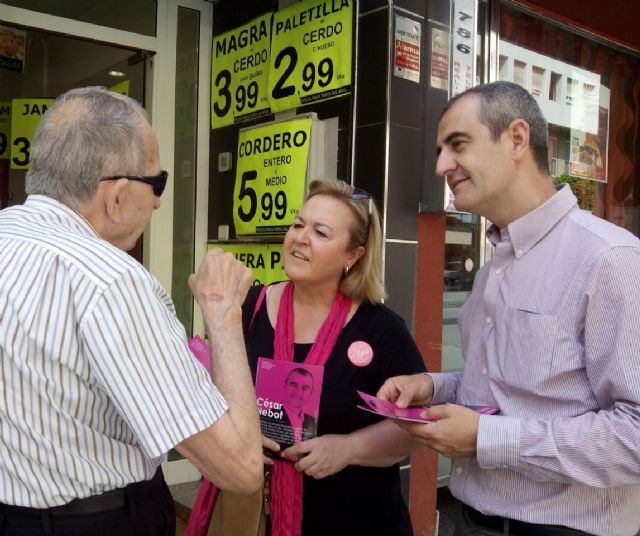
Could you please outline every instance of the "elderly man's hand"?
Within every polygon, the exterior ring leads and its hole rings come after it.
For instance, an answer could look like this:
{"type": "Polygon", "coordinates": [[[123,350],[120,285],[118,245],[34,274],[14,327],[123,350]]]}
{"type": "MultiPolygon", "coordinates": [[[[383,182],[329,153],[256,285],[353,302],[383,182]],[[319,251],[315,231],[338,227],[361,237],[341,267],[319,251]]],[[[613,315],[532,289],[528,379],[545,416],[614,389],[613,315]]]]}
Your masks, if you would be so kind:
{"type": "Polygon", "coordinates": [[[229,253],[225,253],[219,249],[213,248],[206,253],[196,273],[189,277],[188,282],[196,300],[200,306],[208,329],[224,328],[224,325],[231,321],[241,322],[241,307],[251,284],[252,276],[251,271],[238,261],[229,253]]]}
{"type": "Polygon", "coordinates": [[[459,405],[449,404],[432,406],[421,415],[429,420],[433,418],[434,422],[423,424],[397,420],[393,421],[410,434],[418,442],[450,458],[475,456],[480,415],[473,410],[459,405]]]}

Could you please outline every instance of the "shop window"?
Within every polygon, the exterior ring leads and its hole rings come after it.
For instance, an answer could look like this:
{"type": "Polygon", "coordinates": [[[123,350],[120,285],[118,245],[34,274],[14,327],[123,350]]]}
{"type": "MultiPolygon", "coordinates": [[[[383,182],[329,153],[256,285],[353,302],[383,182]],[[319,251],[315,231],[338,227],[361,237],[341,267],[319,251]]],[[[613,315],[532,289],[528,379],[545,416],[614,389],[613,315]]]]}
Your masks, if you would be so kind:
{"type": "MultiPolygon", "coordinates": [[[[11,55],[4,51],[5,62],[0,64],[0,208],[23,203],[26,198],[25,179],[29,166],[31,140],[40,117],[55,98],[69,89],[87,86],[104,86],[114,91],[126,94],[139,102],[144,103],[145,71],[145,54],[116,46],[101,44],[43,31],[17,28],[4,24],[0,26],[0,43],[5,43],[11,38],[13,43],[20,43],[19,49],[11,49],[11,55]]],[[[138,259],[142,259],[142,243],[140,239],[131,254],[138,259]]]]}
{"type": "Polygon", "coordinates": [[[2,0],[2,4],[70,19],[151,36],[156,36],[156,26],[157,4],[156,0],[128,0],[124,2],[120,0],[76,0],[72,1],[46,0],[2,0]]]}
{"type": "Polygon", "coordinates": [[[500,12],[500,65],[519,62],[531,66],[532,79],[531,88],[525,84],[526,76],[500,67],[499,78],[520,83],[535,95],[549,123],[549,156],[551,172],[556,183],[569,183],[582,208],[640,235],[640,98],[640,57],[617,47],[598,42],[527,14],[515,7],[502,4],[500,12]],[[548,78],[541,74],[542,69],[550,73],[548,78]]]}

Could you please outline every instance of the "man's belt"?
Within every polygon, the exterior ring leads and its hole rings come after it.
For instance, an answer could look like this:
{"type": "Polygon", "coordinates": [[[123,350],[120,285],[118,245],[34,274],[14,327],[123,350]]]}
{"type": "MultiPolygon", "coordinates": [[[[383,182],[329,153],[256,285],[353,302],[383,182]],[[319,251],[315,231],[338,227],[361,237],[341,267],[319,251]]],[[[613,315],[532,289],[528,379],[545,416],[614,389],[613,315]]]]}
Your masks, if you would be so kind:
{"type": "Polygon", "coordinates": [[[75,499],[64,505],[47,508],[35,508],[9,505],[0,503],[0,511],[10,514],[25,516],[40,516],[47,513],[54,517],[94,514],[124,508],[127,503],[127,495],[133,493],[137,496],[145,496],[157,488],[161,487],[164,480],[162,472],[159,467],[154,476],[151,480],[138,482],[129,485],[124,488],[109,491],[101,494],[79,499],[75,499]]]}
{"type": "Polygon", "coordinates": [[[588,534],[582,531],[564,526],[558,525],[537,524],[496,516],[486,515],[463,503],[462,505],[463,513],[472,521],[477,525],[507,534],[517,536],[588,536],[588,534]]]}

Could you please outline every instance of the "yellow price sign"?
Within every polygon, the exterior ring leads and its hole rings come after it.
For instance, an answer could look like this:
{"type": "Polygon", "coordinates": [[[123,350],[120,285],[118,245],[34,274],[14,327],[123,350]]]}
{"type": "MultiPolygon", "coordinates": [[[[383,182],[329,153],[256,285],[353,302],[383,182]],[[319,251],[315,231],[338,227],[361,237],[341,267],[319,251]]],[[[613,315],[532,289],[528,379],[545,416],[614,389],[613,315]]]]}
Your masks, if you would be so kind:
{"type": "Polygon", "coordinates": [[[129,96],[129,92],[130,82],[129,80],[125,80],[108,88],[109,91],[121,94],[127,96],[129,96]]]}
{"type": "Polygon", "coordinates": [[[338,97],[351,92],[352,26],[353,0],[317,0],[312,2],[298,2],[274,14],[270,69],[269,74],[269,100],[274,113],[314,102],[338,97]]]}
{"type": "Polygon", "coordinates": [[[267,83],[270,53],[270,40],[271,14],[266,14],[245,25],[214,38],[212,54],[212,84],[211,107],[212,129],[257,118],[271,113],[267,95],[267,83]]]}
{"type": "Polygon", "coordinates": [[[302,205],[305,193],[309,143],[312,119],[304,118],[243,130],[239,134],[236,179],[234,190],[234,203],[233,212],[236,235],[277,234],[286,232],[302,205]]]}
{"type": "Polygon", "coordinates": [[[237,244],[224,244],[212,243],[208,245],[208,249],[217,248],[229,253],[233,254],[236,259],[241,262],[247,267],[251,269],[253,278],[253,285],[266,284],[266,244],[247,243],[237,244]]]}
{"type": "Polygon", "coordinates": [[[268,284],[287,280],[288,278],[284,270],[283,261],[283,244],[267,244],[267,257],[268,261],[267,270],[267,278],[268,284]]]}
{"type": "Polygon", "coordinates": [[[28,169],[30,161],[30,153],[33,136],[42,117],[52,103],[54,99],[12,99],[11,136],[11,169],[28,169]]]}
{"type": "Polygon", "coordinates": [[[288,279],[284,271],[282,261],[282,244],[244,243],[231,244],[209,243],[208,249],[218,248],[226,252],[232,253],[236,259],[252,270],[253,281],[253,285],[265,284],[266,285],[286,280],[288,279]]]}
{"type": "Polygon", "coordinates": [[[0,101],[0,159],[10,159],[10,147],[9,143],[11,130],[11,101],[0,101]]]}

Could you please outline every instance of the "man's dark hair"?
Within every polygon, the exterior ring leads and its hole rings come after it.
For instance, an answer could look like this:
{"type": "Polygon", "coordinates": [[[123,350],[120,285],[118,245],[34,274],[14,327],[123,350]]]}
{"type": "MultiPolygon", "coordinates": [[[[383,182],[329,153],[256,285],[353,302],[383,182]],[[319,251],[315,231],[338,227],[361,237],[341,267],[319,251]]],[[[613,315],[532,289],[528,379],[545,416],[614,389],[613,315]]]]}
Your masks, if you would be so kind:
{"type": "Polygon", "coordinates": [[[529,123],[530,133],[530,145],[535,162],[540,171],[549,174],[548,155],[548,127],[547,122],[538,104],[534,98],[524,87],[511,82],[499,81],[475,86],[451,98],[441,113],[441,117],[460,99],[469,96],[476,96],[480,102],[478,118],[490,131],[492,140],[496,142],[504,131],[514,120],[521,119],[529,123]]]}

